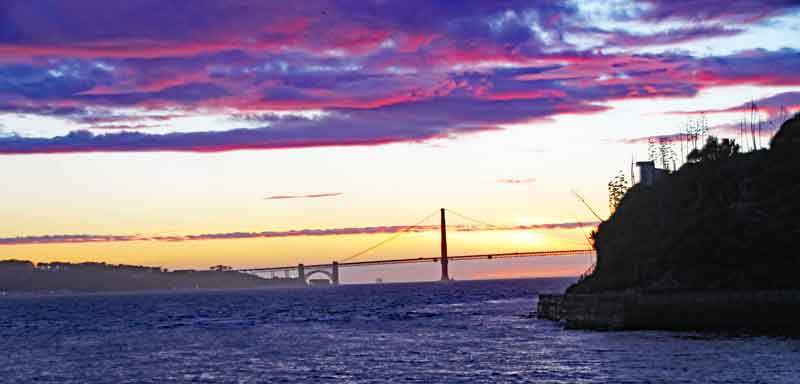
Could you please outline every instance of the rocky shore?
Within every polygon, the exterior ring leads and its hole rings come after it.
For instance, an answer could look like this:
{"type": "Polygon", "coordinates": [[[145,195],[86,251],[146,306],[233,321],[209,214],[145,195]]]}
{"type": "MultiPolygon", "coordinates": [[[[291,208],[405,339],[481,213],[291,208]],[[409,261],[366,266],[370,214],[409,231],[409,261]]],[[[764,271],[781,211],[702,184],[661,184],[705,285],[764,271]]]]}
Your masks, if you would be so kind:
{"type": "Polygon", "coordinates": [[[658,329],[681,331],[740,331],[785,334],[800,334],[800,290],[780,291],[700,292],[633,294],[590,294],[540,295],[537,307],[538,317],[563,322],[569,329],[626,330],[658,329]]]}

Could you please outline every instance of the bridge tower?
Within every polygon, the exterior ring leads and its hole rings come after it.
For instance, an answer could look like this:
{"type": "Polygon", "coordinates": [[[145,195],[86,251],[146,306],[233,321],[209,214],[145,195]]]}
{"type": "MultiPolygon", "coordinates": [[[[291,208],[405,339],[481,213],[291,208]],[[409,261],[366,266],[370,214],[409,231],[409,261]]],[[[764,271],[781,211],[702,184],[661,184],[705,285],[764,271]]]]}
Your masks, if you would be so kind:
{"type": "Polygon", "coordinates": [[[446,228],[445,209],[441,207],[440,211],[441,223],[440,221],[441,243],[441,255],[440,259],[441,265],[441,281],[449,281],[450,279],[448,265],[447,241],[446,236],[446,228]]]}
{"type": "Polygon", "coordinates": [[[305,285],[306,283],[305,267],[304,264],[300,263],[297,267],[298,278],[302,285],[305,285]]]}
{"type": "Polygon", "coordinates": [[[337,286],[339,285],[339,262],[337,261],[333,261],[332,266],[332,285],[337,286]]]}

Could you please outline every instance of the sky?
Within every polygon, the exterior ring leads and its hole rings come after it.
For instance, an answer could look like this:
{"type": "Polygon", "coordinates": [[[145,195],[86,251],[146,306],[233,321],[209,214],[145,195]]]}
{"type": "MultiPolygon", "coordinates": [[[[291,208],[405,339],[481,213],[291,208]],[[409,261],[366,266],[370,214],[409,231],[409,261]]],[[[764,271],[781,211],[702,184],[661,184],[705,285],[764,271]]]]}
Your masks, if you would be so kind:
{"type": "MultiPolygon", "coordinates": [[[[2,0],[0,4],[0,167],[4,181],[0,194],[0,259],[87,261],[204,269],[217,264],[245,267],[320,263],[346,259],[428,216],[421,226],[362,256],[357,260],[438,255],[437,211],[441,206],[462,214],[448,216],[450,255],[463,254],[587,248],[586,235],[599,221],[572,194],[577,190],[603,219],[609,214],[606,185],[620,170],[628,174],[632,160],[648,160],[648,141],[660,138],[675,139],[691,121],[707,120],[711,135],[743,139],[737,126],[755,101],[764,128],[755,146],[764,147],[782,117],[800,109],[800,2],[770,0],[694,1],[305,1],[301,2],[140,0],[123,2],[2,0]]],[[[583,256],[535,260],[471,263],[453,267],[456,279],[579,275],[592,262],[583,256]]],[[[391,271],[361,271],[354,280],[388,276],[396,280],[436,279],[438,270],[427,265],[391,271]]],[[[672,147],[683,156],[686,144],[676,140],[672,147]]]]}

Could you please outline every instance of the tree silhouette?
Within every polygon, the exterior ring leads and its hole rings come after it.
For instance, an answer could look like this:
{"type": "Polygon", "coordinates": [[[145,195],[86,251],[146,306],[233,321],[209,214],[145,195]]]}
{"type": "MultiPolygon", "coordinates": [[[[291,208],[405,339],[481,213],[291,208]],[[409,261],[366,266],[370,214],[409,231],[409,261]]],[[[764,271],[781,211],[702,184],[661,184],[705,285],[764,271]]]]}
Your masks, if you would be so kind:
{"type": "Polygon", "coordinates": [[[629,184],[622,171],[620,171],[617,175],[610,180],[608,184],[609,200],[609,209],[613,212],[617,209],[622,199],[625,195],[629,187],[629,184]]]}
{"type": "Polygon", "coordinates": [[[703,161],[718,161],[728,159],[738,154],[740,149],[739,145],[735,143],[735,140],[725,138],[721,141],[717,138],[713,136],[709,136],[706,141],[705,145],[700,149],[693,149],[688,155],[686,160],[690,163],[697,163],[703,161]]]}

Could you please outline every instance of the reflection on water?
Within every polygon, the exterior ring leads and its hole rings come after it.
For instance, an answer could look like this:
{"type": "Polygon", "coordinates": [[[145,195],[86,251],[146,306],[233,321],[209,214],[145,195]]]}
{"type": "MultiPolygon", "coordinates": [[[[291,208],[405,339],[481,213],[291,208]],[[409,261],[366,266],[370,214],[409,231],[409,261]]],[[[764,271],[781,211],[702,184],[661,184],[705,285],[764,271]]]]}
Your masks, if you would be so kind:
{"type": "Polygon", "coordinates": [[[529,280],[365,285],[318,289],[108,295],[26,298],[0,298],[0,382],[107,383],[159,383],[182,382],[234,383],[327,382],[492,383],[537,382],[560,383],[649,382],[678,383],[794,383],[800,375],[800,339],[745,337],[663,332],[632,332],[610,333],[561,330],[556,324],[526,316],[535,306],[535,292],[562,290],[570,281],[562,279],[533,279],[529,280]]]}

